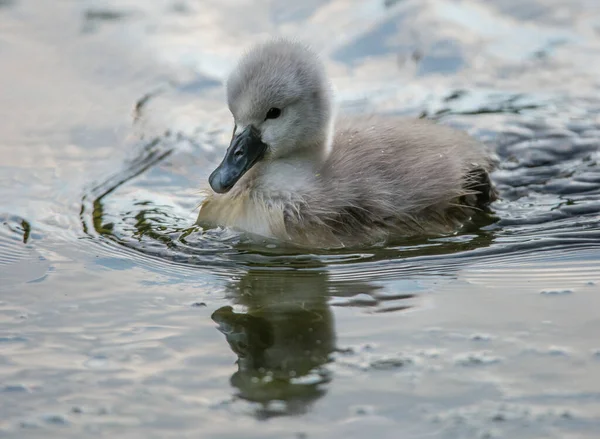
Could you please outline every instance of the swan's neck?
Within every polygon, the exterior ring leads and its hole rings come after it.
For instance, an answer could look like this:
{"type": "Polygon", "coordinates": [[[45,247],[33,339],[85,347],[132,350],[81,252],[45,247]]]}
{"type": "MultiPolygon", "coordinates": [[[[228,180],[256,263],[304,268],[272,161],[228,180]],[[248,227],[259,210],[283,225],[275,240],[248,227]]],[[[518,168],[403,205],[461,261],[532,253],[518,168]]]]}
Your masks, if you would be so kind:
{"type": "Polygon", "coordinates": [[[301,192],[314,186],[321,170],[331,151],[333,140],[334,129],[333,118],[331,118],[324,133],[312,144],[295,148],[294,152],[283,157],[277,157],[258,164],[255,170],[256,184],[254,189],[266,192],[275,192],[284,193],[301,192]]]}
{"type": "Polygon", "coordinates": [[[334,106],[331,111],[328,122],[326,126],[326,130],[325,134],[324,143],[322,148],[323,152],[323,156],[322,161],[324,162],[328,157],[332,150],[333,142],[335,131],[335,119],[336,115],[335,114],[336,110],[334,106]]]}
{"type": "Polygon", "coordinates": [[[302,191],[302,190],[313,186],[324,161],[324,152],[316,149],[306,149],[306,150],[281,158],[264,162],[258,165],[256,171],[257,176],[255,190],[270,193],[277,192],[282,193],[287,192],[289,193],[302,191]]]}

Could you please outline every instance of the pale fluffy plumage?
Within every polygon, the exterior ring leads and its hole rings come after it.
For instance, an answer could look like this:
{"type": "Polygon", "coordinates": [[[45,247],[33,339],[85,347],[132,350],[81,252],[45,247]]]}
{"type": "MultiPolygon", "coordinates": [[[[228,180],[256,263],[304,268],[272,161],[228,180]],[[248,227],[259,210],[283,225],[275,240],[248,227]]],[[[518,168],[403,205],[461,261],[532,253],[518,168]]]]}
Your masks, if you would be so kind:
{"type": "Polygon", "coordinates": [[[452,232],[476,211],[495,199],[496,195],[488,175],[494,164],[484,147],[465,133],[429,121],[380,116],[339,117],[332,126],[330,92],[323,68],[315,55],[301,44],[278,40],[260,45],[246,54],[228,80],[228,103],[238,127],[251,124],[260,128],[262,139],[269,147],[266,156],[249,170],[227,194],[211,194],[203,203],[198,220],[201,225],[230,227],[255,234],[313,247],[333,247],[375,244],[393,237],[452,232]],[[282,107],[282,117],[272,121],[263,118],[270,107],[282,107]]]}

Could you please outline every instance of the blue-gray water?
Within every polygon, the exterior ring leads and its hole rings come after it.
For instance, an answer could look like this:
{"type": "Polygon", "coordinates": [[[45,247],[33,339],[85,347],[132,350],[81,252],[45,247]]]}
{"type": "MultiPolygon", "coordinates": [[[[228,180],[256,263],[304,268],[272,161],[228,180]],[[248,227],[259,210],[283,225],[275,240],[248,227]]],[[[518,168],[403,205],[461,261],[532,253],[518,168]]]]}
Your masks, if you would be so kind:
{"type": "Polygon", "coordinates": [[[0,0],[0,437],[19,438],[340,438],[597,438],[600,431],[600,79],[600,11],[595,0],[396,0],[308,0],[294,5],[286,0],[0,0]],[[222,156],[231,127],[221,82],[244,49],[269,34],[293,36],[309,42],[324,55],[341,111],[395,113],[432,118],[464,128],[496,149],[502,164],[494,175],[503,199],[493,205],[495,218],[444,238],[412,240],[387,248],[301,254],[269,245],[250,245],[228,231],[203,231],[192,227],[208,174],[222,156]]]}

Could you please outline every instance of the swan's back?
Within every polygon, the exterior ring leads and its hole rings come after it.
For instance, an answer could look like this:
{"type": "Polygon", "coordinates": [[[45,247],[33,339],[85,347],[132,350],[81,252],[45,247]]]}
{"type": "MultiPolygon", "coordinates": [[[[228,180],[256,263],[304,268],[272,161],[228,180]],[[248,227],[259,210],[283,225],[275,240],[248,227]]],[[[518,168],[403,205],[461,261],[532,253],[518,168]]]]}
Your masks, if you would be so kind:
{"type": "Polygon", "coordinates": [[[364,118],[344,118],[336,121],[336,129],[331,152],[319,175],[319,184],[306,195],[301,209],[287,214],[286,221],[289,229],[296,235],[309,225],[322,228],[322,232],[318,239],[326,239],[347,245],[362,242],[367,236],[373,241],[389,239],[390,235],[405,235],[443,233],[451,232],[477,210],[483,208],[497,197],[487,174],[494,166],[485,147],[465,133],[425,120],[412,120],[394,117],[373,116],[364,118]]]}

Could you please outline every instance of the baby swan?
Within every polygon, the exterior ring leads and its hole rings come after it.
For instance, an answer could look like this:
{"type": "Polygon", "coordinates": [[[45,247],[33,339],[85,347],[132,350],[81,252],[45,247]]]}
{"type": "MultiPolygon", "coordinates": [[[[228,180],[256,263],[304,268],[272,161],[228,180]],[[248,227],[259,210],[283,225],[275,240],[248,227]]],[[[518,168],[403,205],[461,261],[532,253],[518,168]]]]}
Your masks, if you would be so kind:
{"type": "Polygon", "coordinates": [[[429,121],[380,116],[340,117],[333,121],[332,97],[323,66],[315,54],[301,44],[284,40],[274,40],[256,46],[243,57],[227,81],[228,106],[234,118],[235,126],[231,143],[221,163],[208,178],[214,192],[202,204],[197,223],[208,227],[225,226],[254,234],[311,247],[338,247],[376,244],[395,237],[450,233],[497,197],[488,174],[494,163],[483,146],[465,133],[429,121]]]}

